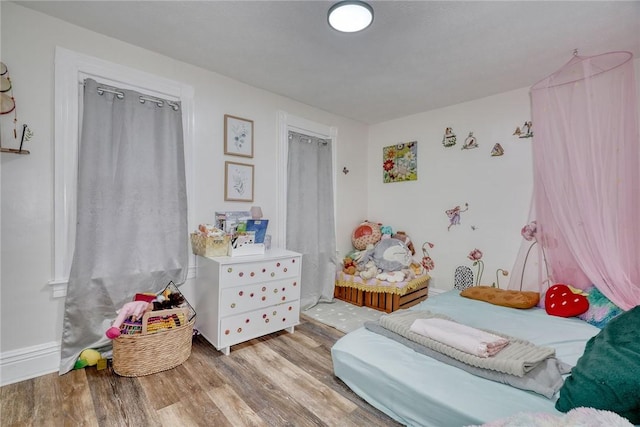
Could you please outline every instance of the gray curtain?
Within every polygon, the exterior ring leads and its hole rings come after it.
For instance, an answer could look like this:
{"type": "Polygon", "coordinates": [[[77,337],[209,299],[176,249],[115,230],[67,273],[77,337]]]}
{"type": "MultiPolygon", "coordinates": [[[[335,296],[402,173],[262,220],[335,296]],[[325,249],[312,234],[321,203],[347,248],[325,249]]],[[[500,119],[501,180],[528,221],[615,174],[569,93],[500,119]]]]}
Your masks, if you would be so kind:
{"type": "Polygon", "coordinates": [[[159,292],[171,281],[179,285],[186,279],[188,260],[187,204],[181,109],[179,103],[141,101],[141,94],[134,91],[107,87],[87,78],[84,85],[83,114],[78,161],[77,220],[75,249],[66,296],[62,338],[60,375],[71,370],[80,352],[88,347],[106,352],[112,346],[105,334],[120,307],[140,292],[159,292]],[[120,92],[121,96],[100,89],[120,92]]]}
{"type": "Polygon", "coordinates": [[[301,309],[307,309],[322,301],[332,301],[335,283],[336,261],[333,193],[332,148],[331,141],[290,131],[288,148],[287,209],[286,244],[287,249],[302,253],[301,309]]]}

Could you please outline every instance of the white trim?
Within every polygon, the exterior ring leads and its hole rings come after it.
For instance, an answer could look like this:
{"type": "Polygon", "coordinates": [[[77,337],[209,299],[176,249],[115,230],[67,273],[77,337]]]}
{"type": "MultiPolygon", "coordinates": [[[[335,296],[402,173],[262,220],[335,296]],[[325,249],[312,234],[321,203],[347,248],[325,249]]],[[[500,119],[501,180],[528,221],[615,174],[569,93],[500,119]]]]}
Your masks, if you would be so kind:
{"type": "Polygon", "coordinates": [[[59,370],[60,356],[60,344],[55,342],[9,351],[0,354],[0,386],[2,386],[33,378],[48,374],[59,370]]]}
{"type": "MultiPolygon", "coordinates": [[[[48,286],[51,288],[52,298],[62,298],[66,297],[67,292],[68,280],[58,281],[52,281],[54,280],[48,282],[48,286]]],[[[186,280],[192,279],[196,277],[197,266],[191,256],[190,263],[188,270],[186,280]]]]}
{"type": "Polygon", "coordinates": [[[53,280],[48,282],[48,286],[50,287],[53,298],[61,298],[65,297],[67,292],[68,280],[64,280],[58,281],[53,280]]]}
{"type": "MultiPolygon", "coordinates": [[[[277,123],[278,141],[276,165],[277,175],[276,213],[278,232],[275,238],[274,247],[285,248],[286,244],[287,180],[288,142],[288,132],[289,130],[323,138],[331,139],[332,143],[332,165],[333,187],[334,209],[334,218],[337,218],[337,205],[336,201],[337,187],[337,177],[336,173],[337,169],[337,141],[338,131],[336,127],[321,124],[299,117],[291,115],[283,111],[279,111],[277,117],[277,123]]],[[[337,242],[336,227],[334,227],[334,241],[337,242]]]]}
{"type": "MultiPolygon", "coordinates": [[[[73,254],[75,239],[75,218],[77,170],[79,100],[81,83],[88,77],[103,83],[125,89],[131,89],[154,96],[172,100],[180,100],[182,107],[188,213],[189,228],[193,226],[195,184],[193,163],[194,131],[194,90],[192,86],[121,65],[71,51],[60,47],[56,47],[55,58],[55,92],[54,222],[53,277],[50,283],[54,297],[64,296],[73,254]]],[[[190,268],[195,265],[195,258],[192,254],[189,259],[190,268]]]]}
{"type": "Polygon", "coordinates": [[[446,289],[444,289],[434,288],[430,286],[429,285],[428,292],[428,297],[433,297],[445,292],[449,291],[446,289]]]}

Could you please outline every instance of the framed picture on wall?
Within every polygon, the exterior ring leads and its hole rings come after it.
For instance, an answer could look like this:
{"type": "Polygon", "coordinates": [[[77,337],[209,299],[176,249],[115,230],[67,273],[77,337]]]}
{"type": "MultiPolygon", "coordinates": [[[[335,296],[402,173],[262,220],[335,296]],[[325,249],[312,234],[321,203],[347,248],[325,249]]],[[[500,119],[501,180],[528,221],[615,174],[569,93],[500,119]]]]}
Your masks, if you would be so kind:
{"type": "Polygon", "coordinates": [[[225,163],[225,188],[224,197],[225,201],[234,201],[253,202],[254,172],[254,165],[227,161],[225,163]]]}
{"type": "Polygon", "coordinates": [[[224,115],[224,154],[244,157],[253,158],[253,121],[246,119],[230,115],[224,115]]]}
{"type": "Polygon", "coordinates": [[[413,181],[417,180],[417,140],[411,142],[401,143],[394,145],[383,147],[383,158],[382,162],[383,170],[383,182],[387,183],[407,181],[413,181]]]}

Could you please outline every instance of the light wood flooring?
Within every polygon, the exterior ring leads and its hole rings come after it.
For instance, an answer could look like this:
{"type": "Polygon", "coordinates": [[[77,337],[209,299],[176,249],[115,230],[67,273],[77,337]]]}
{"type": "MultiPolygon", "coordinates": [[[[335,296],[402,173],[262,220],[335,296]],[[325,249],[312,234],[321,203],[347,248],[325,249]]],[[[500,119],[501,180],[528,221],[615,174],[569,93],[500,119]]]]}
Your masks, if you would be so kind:
{"type": "Polygon", "coordinates": [[[330,347],[344,333],[302,315],[294,334],[280,332],[233,346],[229,356],[222,355],[202,337],[194,337],[191,357],[179,367],[157,374],[134,378],[119,377],[110,368],[99,371],[94,367],[73,371],[62,376],[54,373],[0,388],[0,426],[17,426],[273,426],[396,426],[400,425],[362,400],[333,375],[330,347]]]}

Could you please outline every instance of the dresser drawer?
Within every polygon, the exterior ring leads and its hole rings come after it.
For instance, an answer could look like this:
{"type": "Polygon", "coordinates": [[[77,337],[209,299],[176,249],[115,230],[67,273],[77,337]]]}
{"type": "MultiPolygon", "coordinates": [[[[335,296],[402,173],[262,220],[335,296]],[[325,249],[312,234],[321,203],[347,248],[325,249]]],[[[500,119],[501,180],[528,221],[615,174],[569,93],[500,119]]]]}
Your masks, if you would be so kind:
{"type": "Polygon", "coordinates": [[[245,313],[220,319],[220,329],[219,333],[220,339],[220,347],[226,347],[270,333],[294,326],[299,324],[299,301],[291,301],[293,302],[276,305],[255,310],[245,313]]]}
{"type": "Polygon", "coordinates": [[[262,283],[240,286],[224,288],[221,290],[220,305],[220,316],[223,317],[291,301],[298,300],[300,293],[300,288],[298,277],[293,277],[287,279],[262,283]]]}
{"type": "Polygon", "coordinates": [[[300,257],[290,257],[242,263],[230,265],[229,264],[221,266],[220,277],[220,287],[223,288],[248,284],[263,283],[268,281],[285,279],[298,276],[300,272],[300,257]]]}
{"type": "Polygon", "coordinates": [[[293,334],[295,326],[299,324],[302,254],[284,249],[267,250],[264,255],[209,257],[198,257],[196,283],[195,289],[196,295],[197,326],[200,333],[219,350],[225,355],[229,354],[231,346],[267,334],[283,330],[293,334]]]}

